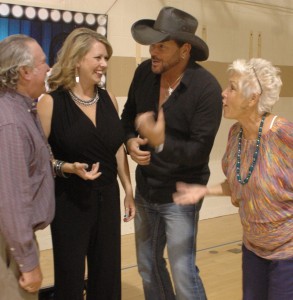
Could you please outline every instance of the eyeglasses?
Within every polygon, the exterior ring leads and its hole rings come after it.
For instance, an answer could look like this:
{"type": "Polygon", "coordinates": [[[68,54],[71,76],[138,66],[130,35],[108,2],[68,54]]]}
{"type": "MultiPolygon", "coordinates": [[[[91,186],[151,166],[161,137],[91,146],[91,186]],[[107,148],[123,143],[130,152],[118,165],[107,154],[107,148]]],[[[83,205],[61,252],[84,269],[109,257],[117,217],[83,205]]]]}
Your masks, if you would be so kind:
{"type": "Polygon", "coordinates": [[[254,72],[256,78],[260,88],[260,96],[263,92],[262,86],[257,75],[255,68],[252,66],[252,68],[254,72]]]}

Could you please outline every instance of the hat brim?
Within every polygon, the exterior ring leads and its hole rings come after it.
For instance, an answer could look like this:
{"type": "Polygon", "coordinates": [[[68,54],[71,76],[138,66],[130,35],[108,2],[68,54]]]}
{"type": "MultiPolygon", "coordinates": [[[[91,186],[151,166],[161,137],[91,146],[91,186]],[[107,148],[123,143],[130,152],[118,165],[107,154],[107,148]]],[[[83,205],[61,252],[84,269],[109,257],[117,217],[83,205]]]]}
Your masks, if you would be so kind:
{"type": "Polygon", "coordinates": [[[170,33],[158,31],[153,28],[155,21],[147,19],[143,19],[136,22],[132,25],[131,30],[132,35],[135,41],[143,45],[149,45],[170,40],[175,40],[190,43],[192,47],[191,55],[195,60],[199,61],[203,61],[207,59],[209,55],[209,50],[207,45],[202,39],[195,35],[188,33],[181,32],[175,33],[170,33]]]}

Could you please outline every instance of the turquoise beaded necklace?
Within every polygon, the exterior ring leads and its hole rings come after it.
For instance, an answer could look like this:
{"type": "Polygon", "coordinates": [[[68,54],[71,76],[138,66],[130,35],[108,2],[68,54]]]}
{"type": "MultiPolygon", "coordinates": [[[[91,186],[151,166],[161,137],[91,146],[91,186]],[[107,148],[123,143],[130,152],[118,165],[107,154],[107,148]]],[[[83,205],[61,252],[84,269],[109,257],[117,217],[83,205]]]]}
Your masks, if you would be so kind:
{"type": "Polygon", "coordinates": [[[266,112],[262,117],[258,131],[258,135],[256,143],[256,149],[253,155],[253,159],[248,171],[248,175],[242,180],[240,172],[241,162],[241,148],[243,132],[243,128],[241,126],[238,138],[238,149],[237,154],[236,173],[237,181],[243,185],[247,183],[249,180],[254,169],[257,159],[259,151],[260,141],[262,133],[263,126],[266,115],[266,112]]]}

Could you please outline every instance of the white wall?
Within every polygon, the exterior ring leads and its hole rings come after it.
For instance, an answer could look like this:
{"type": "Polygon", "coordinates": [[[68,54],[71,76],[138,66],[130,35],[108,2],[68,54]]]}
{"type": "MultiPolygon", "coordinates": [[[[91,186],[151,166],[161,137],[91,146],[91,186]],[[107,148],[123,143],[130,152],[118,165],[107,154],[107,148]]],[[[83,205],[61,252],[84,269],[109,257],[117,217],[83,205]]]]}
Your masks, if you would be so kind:
{"type": "MultiPolygon", "coordinates": [[[[236,58],[247,58],[249,54],[260,55],[278,65],[293,65],[293,0],[258,0],[254,1],[242,0],[138,0],[85,0],[81,1],[71,0],[38,0],[34,1],[14,0],[7,0],[6,3],[47,7],[77,11],[99,13],[108,13],[109,22],[108,31],[108,37],[114,48],[114,56],[136,57],[136,46],[131,36],[130,29],[132,23],[139,19],[146,18],[155,19],[163,6],[173,6],[187,11],[197,17],[199,23],[197,34],[205,38],[210,48],[210,61],[229,62],[236,58]]],[[[148,56],[148,47],[142,47],[142,56],[148,56]]]]}

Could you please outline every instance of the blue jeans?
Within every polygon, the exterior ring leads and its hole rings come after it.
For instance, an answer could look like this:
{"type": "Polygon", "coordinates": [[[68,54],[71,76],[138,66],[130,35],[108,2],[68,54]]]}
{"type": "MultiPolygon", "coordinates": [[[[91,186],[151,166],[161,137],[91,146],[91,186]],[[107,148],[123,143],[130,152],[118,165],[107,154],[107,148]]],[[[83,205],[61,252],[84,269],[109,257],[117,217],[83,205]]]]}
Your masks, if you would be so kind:
{"type": "Polygon", "coordinates": [[[197,227],[201,203],[197,205],[179,206],[173,203],[162,204],[152,203],[143,198],[136,189],[136,212],[135,224],[136,248],[138,265],[138,269],[143,281],[145,300],[206,300],[205,291],[201,280],[199,276],[199,271],[195,264],[197,227]],[[166,266],[166,262],[163,256],[164,250],[167,244],[167,249],[176,296],[175,296],[170,276],[166,266]]]}

